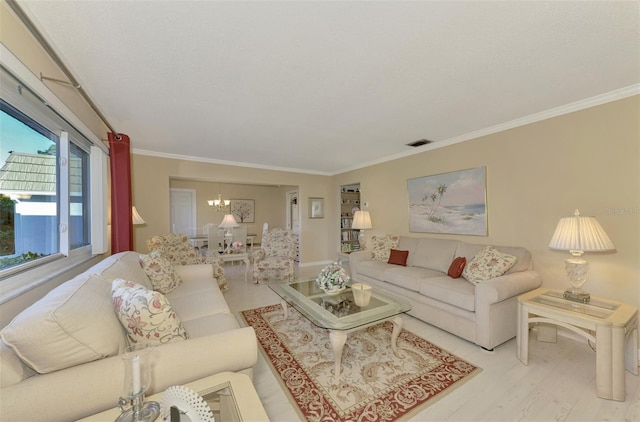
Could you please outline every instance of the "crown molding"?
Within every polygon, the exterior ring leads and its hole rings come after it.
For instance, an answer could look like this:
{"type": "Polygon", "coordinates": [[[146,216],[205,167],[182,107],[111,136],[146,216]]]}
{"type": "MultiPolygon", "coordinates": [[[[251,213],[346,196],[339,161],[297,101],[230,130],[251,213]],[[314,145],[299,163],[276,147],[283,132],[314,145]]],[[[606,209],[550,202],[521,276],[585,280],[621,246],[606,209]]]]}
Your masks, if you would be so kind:
{"type": "Polygon", "coordinates": [[[183,155],[159,152],[142,149],[133,148],[131,152],[134,154],[173,159],[206,163],[249,168],[286,172],[326,176],[330,176],[333,174],[326,172],[322,172],[302,169],[270,166],[252,163],[230,161],[183,155]]]}
{"type": "Polygon", "coordinates": [[[406,157],[432,150],[479,138],[485,136],[523,126],[589,108],[623,99],[633,96],[640,95],[640,84],[635,84],[630,86],[595,96],[526,116],[493,126],[436,142],[401,153],[368,162],[352,167],[343,169],[331,175],[335,175],[406,157]]]}
{"type": "Polygon", "coordinates": [[[182,155],[157,152],[143,149],[132,149],[132,153],[141,155],[225,165],[306,174],[326,176],[333,176],[348,172],[437,149],[519,127],[615,101],[633,96],[640,95],[640,84],[635,84],[630,86],[543,111],[486,128],[436,142],[404,152],[385,157],[333,172],[312,171],[303,169],[269,166],[249,163],[220,160],[182,155]]]}

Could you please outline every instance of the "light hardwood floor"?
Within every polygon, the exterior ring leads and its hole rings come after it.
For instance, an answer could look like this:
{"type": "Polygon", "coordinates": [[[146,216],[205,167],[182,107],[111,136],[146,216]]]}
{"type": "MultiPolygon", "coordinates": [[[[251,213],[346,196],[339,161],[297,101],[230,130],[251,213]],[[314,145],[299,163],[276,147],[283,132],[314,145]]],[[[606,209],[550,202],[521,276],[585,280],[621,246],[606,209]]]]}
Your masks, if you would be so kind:
{"type": "MultiPolygon", "coordinates": [[[[598,398],[595,393],[595,354],[587,343],[559,335],[557,343],[539,343],[531,331],[529,365],[525,366],[516,357],[516,340],[512,339],[490,352],[410,316],[403,315],[405,328],[483,369],[479,374],[462,386],[452,391],[415,416],[411,421],[630,421],[640,421],[640,378],[626,372],[626,402],[617,402],[598,398]]],[[[230,286],[225,294],[226,300],[240,323],[244,323],[238,311],[279,303],[279,297],[265,285],[257,285],[244,281],[244,265],[237,264],[224,266],[230,286]]],[[[254,385],[272,422],[298,422],[299,418],[261,354],[254,370],[254,385]]],[[[300,276],[317,274],[321,268],[308,267],[300,270],[300,276]]]]}

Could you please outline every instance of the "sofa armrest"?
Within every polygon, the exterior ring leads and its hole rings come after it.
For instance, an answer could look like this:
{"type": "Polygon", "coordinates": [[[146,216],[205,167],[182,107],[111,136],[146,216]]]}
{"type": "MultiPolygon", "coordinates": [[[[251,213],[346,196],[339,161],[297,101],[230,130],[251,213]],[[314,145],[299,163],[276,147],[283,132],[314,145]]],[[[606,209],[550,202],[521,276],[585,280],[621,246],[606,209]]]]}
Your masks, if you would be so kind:
{"type": "Polygon", "coordinates": [[[542,278],[536,271],[530,270],[508,274],[480,283],[476,286],[475,294],[476,310],[481,303],[485,305],[500,302],[504,300],[527,292],[538,288],[542,283],[542,278]]]}
{"type": "Polygon", "coordinates": [[[172,266],[174,269],[182,279],[186,282],[191,279],[209,279],[213,277],[212,268],[211,264],[203,263],[201,264],[177,265],[172,266]]]}
{"type": "Polygon", "coordinates": [[[373,252],[368,250],[363,250],[361,251],[355,251],[349,254],[349,264],[351,272],[351,276],[358,273],[358,266],[360,262],[373,260],[373,252]]]}
{"type": "MultiPolygon", "coordinates": [[[[119,397],[123,395],[124,371],[122,360],[118,355],[51,373],[33,376],[19,383],[0,389],[0,407],[3,420],[61,421],[76,420],[115,407],[119,397]]],[[[151,354],[151,384],[148,394],[160,392],[172,385],[183,384],[224,371],[236,372],[254,367],[257,361],[257,342],[254,330],[250,326],[221,333],[172,343],[156,347],[151,354]]]]}

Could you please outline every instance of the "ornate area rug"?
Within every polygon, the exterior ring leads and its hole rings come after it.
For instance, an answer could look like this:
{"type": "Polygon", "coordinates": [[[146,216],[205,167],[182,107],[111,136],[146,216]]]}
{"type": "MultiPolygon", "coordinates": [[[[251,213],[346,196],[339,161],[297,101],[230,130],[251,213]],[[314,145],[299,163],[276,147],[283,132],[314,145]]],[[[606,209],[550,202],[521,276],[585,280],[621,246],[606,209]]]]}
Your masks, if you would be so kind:
{"type": "Polygon", "coordinates": [[[240,312],[246,322],[255,329],[259,343],[274,372],[302,417],[310,421],[398,421],[409,417],[453,390],[482,370],[406,330],[402,330],[397,341],[399,356],[394,354],[390,345],[392,323],[386,322],[350,334],[344,347],[340,380],[336,383],[334,375],[334,358],[328,331],[315,326],[293,308],[289,308],[289,317],[285,322],[280,304],[240,312]]]}

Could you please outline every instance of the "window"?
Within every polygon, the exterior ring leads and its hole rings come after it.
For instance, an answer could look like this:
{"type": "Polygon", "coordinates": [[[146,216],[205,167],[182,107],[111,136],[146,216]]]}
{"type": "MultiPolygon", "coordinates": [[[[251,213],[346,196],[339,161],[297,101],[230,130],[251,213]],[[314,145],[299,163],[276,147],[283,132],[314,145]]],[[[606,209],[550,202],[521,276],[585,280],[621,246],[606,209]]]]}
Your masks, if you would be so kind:
{"type": "Polygon", "coordinates": [[[0,270],[18,265],[59,252],[58,231],[59,222],[58,213],[58,193],[57,184],[58,172],[56,162],[57,147],[59,140],[57,136],[8,104],[4,100],[0,100],[0,193],[3,217],[0,221],[0,270]]]}
{"type": "MultiPolygon", "coordinates": [[[[26,270],[56,261],[64,260],[66,256],[91,255],[92,232],[91,219],[93,208],[91,203],[90,186],[106,175],[92,173],[91,164],[96,161],[90,158],[95,151],[93,144],[41,99],[2,68],[0,84],[0,193],[0,280],[26,270]]],[[[96,192],[99,202],[103,202],[107,192],[96,192]]]]}

